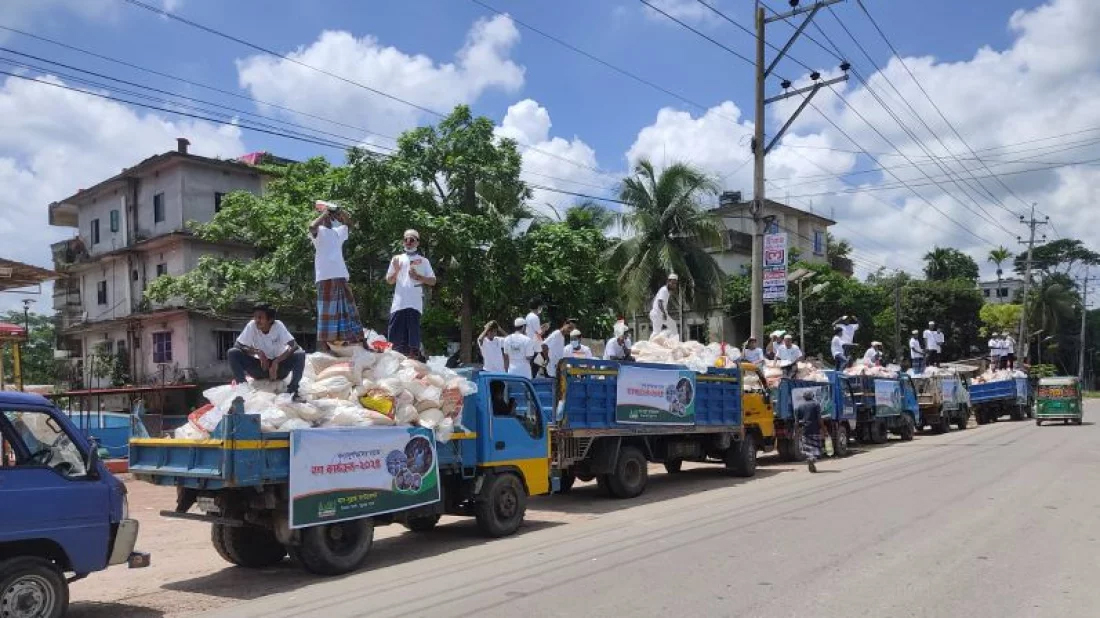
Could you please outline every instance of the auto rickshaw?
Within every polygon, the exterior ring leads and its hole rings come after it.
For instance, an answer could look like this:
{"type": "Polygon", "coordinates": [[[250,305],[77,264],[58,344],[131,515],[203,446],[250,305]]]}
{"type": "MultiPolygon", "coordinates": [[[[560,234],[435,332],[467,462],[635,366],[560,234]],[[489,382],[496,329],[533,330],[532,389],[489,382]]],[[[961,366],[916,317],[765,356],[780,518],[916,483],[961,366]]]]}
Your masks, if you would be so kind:
{"type": "Polygon", "coordinates": [[[1035,413],[1036,425],[1040,425],[1045,421],[1054,421],[1061,420],[1065,424],[1071,423],[1078,425],[1082,425],[1082,397],[1077,377],[1044,377],[1039,380],[1035,400],[1035,413]]]}

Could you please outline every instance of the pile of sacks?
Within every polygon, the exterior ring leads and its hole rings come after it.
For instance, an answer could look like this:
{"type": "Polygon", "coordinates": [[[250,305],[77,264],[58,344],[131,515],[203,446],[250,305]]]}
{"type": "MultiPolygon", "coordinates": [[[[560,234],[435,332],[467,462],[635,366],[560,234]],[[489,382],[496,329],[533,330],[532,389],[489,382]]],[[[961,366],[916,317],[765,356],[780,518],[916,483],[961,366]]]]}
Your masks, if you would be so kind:
{"type": "Polygon", "coordinates": [[[924,368],[923,372],[919,373],[915,372],[911,367],[907,373],[912,377],[921,377],[950,376],[956,376],[959,372],[955,369],[944,368],[940,367],[931,366],[924,368]]]}
{"type": "MultiPolygon", "coordinates": [[[[798,360],[793,378],[800,380],[819,382],[824,382],[828,381],[823,368],[819,365],[815,363],[798,360]]],[[[781,380],[785,374],[785,362],[777,360],[765,360],[763,371],[769,388],[777,388],[781,380]]]]}
{"type": "Polygon", "coordinates": [[[1004,369],[998,370],[989,370],[978,376],[973,379],[973,383],[984,383],[1004,381],[1009,381],[1018,378],[1028,378],[1027,374],[1018,370],[1004,369]]]}
{"type": "Polygon", "coordinates": [[[631,346],[631,354],[637,362],[682,365],[698,373],[705,373],[709,367],[723,367],[732,365],[741,358],[741,352],[738,348],[715,343],[705,345],[696,341],[680,341],[678,335],[663,330],[653,335],[648,341],[638,341],[631,346]]]}
{"type": "Polygon", "coordinates": [[[845,369],[843,374],[851,376],[871,376],[877,378],[888,378],[893,379],[897,378],[901,370],[899,366],[895,365],[881,366],[874,366],[866,365],[861,363],[845,369]]]}
{"type": "Polygon", "coordinates": [[[461,414],[464,398],[477,391],[476,385],[445,366],[446,357],[434,357],[423,363],[391,350],[373,352],[357,347],[349,358],[320,353],[309,354],[299,392],[305,401],[295,403],[289,393],[282,393],[283,382],[253,381],[210,388],[203,393],[209,403],[191,414],[187,423],[175,431],[175,437],[182,439],[201,439],[209,436],[237,397],[243,398],[245,413],[258,415],[263,432],[281,432],[318,427],[349,427],[411,425],[432,429],[440,442],[447,442],[455,431],[461,431],[461,414]]]}

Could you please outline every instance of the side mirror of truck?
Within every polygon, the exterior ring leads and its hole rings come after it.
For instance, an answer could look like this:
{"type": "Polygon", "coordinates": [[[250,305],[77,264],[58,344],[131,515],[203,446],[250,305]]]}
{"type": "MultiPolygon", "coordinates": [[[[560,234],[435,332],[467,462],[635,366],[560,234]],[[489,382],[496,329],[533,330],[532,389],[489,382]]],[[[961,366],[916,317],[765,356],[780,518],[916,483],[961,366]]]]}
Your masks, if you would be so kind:
{"type": "Polygon", "coordinates": [[[99,461],[109,453],[106,448],[102,447],[98,444],[98,440],[92,438],[91,440],[86,462],[86,470],[89,477],[98,477],[99,471],[99,461]]]}

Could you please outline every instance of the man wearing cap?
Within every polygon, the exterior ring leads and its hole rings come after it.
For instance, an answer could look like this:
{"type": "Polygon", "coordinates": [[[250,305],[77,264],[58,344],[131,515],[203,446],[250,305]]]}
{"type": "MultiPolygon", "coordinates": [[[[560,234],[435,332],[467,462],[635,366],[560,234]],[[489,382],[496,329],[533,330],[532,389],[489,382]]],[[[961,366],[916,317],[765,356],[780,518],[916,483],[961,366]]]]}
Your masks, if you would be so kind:
{"type": "Polygon", "coordinates": [[[663,330],[667,330],[670,334],[676,334],[677,330],[676,325],[669,315],[668,308],[671,293],[676,291],[678,287],[678,277],[675,273],[671,273],[668,277],[666,285],[662,286],[654,297],[650,313],[650,317],[653,329],[653,334],[656,334],[663,330]]]}
{"type": "Polygon", "coordinates": [[[387,333],[387,338],[397,351],[409,356],[421,357],[421,318],[423,311],[423,286],[430,287],[436,285],[436,278],[429,260],[419,253],[419,235],[416,230],[410,229],[403,234],[404,252],[393,257],[385,277],[386,282],[395,287],[387,333]]]}
{"type": "Polygon", "coordinates": [[[630,356],[630,347],[627,346],[627,330],[625,329],[616,329],[615,336],[609,339],[605,345],[604,356],[604,360],[625,361],[633,360],[630,356]]]}
{"type": "Polygon", "coordinates": [[[575,329],[570,332],[570,342],[563,348],[562,355],[565,358],[591,359],[595,358],[590,348],[581,342],[581,332],[575,329]]]}
{"type": "Polygon", "coordinates": [[[923,374],[925,363],[925,351],[921,344],[919,337],[919,331],[914,329],[911,333],[911,338],[909,342],[909,348],[913,371],[917,374],[923,374]]]}
{"type": "Polygon", "coordinates": [[[792,377],[796,374],[798,361],[802,359],[803,354],[799,346],[793,344],[793,337],[789,334],[784,334],[782,344],[777,347],[776,355],[778,360],[784,363],[790,363],[782,368],[787,377],[792,377]]]}
{"type": "Polygon", "coordinates": [[[1016,360],[1015,350],[1016,342],[1008,331],[1002,333],[1004,349],[1005,354],[1003,358],[1004,368],[1009,369],[1014,368],[1016,360]]]}
{"type": "Polygon", "coordinates": [[[855,344],[854,341],[855,334],[861,326],[857,318],[853,316],[844,315],[833,323],[833,326],[840,329],[840,335],[844,348],[844,356],[850,361],[853,355],[855,344]]]}
{"type": "Polygon", "coordinates": [[[765,350],[765,357],[769,360],[776,360],[778,348],[781,344],[783,335],[785,335],[785,331],[778,330],[772,332],[769,337],[769,342],[765,350]]]}
{"type": "Polygon", "coordinates": [[[830,349],[836,371],[844,370],[848,364],[848,359],[846,355],[846,346],[843,337],[843,328],[839,325],[834,325],[834,335],[831,340],[830,349]]]}
{"type": "MultiPolygon", "coordinates": [[[[566,346],[566,339],[575,329],[575,318],[568,318],[562,323],[561,327],[551,332],[545,339],[541,341],[541,350],[546,360],[546,364],[545,369],[547,377],[553,378],[556,377],[557,366],[563,355],[563,351],[566,346]]],[[[539,345],[539,341],[535,339],[536,345],[539,345]]]]}
{"type": "Polygon", "coordinates": [[[868,366],[881,366],[883,354],[882,349],[883,345],[882,342],[877,341],[873,341],[870,348],[864,353],[863,360],[864,364],[868,366]]]}
{"type": "Polygon", "coordinates": [[[309,224],[309,234],[315,249],[315,280],[317,296],[317,342],[320,350],[325,351],[329,346],[363,342],[363,331],[353,293],[348,283],[349,273],[343,257],[342,248],[348,237],[352,222],[346,211],[337,204],[317,200],[314,208],[323,212],[309,224]]]}
{"type": "Polygon", "coordinates": [[[994,370],[999,369],[1003,366],[1003,356],[1004,356],[1002,335],[998,332],[993,332],[988,342],[989,363],[990,369],[994,370]]]}
{"type": "Polygon", "coordinates": [[[942,344],[945,340],[942,331],[936,327],[935,321],[929,321],[928,327],[923,333],[924,340],[928,366],[938,366],[942,349],[942,344]]]}
{"type": "Polygon", "coordinates": [[[537,351],[534,341],[524,334],[526,326],[526,319],[518,316],[514,321],[514,332],[505,338],[503,344],[504,352],[507,357],[507,374],[514,375],[531,379],[531,359],[537,351]]]}

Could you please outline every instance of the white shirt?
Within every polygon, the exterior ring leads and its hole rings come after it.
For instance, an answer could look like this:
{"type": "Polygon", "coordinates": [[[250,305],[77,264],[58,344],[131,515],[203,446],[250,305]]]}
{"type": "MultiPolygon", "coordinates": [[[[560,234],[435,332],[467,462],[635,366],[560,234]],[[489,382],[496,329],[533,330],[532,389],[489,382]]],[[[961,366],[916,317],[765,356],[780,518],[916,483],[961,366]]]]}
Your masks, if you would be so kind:
{"type": "Polygon", "coordinates": [[[924,356],[924,352],[920,345],[920,341],[915,336],[910,339],[909,343],[911,358],[914,359],[922,359],[924,356]]]}
{"type": "Polygon", "coordinates": [[[530,312],[526,317],[526,329],[525,334],[534,341],[540,341],[541,322],[539,317],[535,312],[530,312]]]}
{"type": "Polygon", "coordinates": [[[1005,355],[1004,341],[1000,339],[991,339],[988,343],[990,355],[992,357],[1000,357],[1005,355]]]}
{"type": "Polygon", "coordinates": [[[606,342],[604,356],[604,360],[617,360],[627,356],[628,351],[623,345],[619,343],[618,339],[613,337],[606,342]]]}
{"type": "Polygon", "coordinates": [[[499,337],[491,339],[486,337],[481,340],[479,346],[483,359],[483,369],[486,371],[501,372],[505,371],[503,339],[499,337]]]}
{"type": "Polygon", "coordinates": [[[582,344],[575,348],[570,344],[562,348],[562,357],[569,358],[592,359],[594,358],[591,350],[588,346],[582,344]]]}
{"type": "Polygon", "coordinates": [[[548,349],[548,364],[546,368],[547,375],[550,377],[556,377],[556,369],[558,362],[562,357],[562,351],[565,346],[565,339],[560,329],[554,329],[546,338],[543,343],[548,349]]]}
{"type": "Polygon", "coordinates": [[[343,225],[335,225],[331,228],[322,225],[317,230],[317,235],[311,237],[315,250],[315,281],[319,282],[331,279],[349,279],[349,273],[342,254],[342,246],[348,238],[348,227],[343,225]]]}
{"type": "Polygon", "coordinates": [[[927,328],[923,333],[923,337],[925,342],[925,348],[929,351],[933,351],[940,352],[940,344],[943,340],[942,336],[936,331],[927,328]]]}
{"type": "Polygon", "coordinates": [[[504,352],[508,357],[508,373],[530,379],[531,375],[530,360],[536,352],[534,342],[528,337],[521,333],[514,333],[504,338],[503,343],[504,352]]]}
{"type": "Polygon", "coordinates": [[[745,349],[743,352],[743,357],[745,361],[750,362],[759,366],[764,360],[764,351],[758,347],[751,349],[745,349]]]}
{"type": "Polygon", "coordinates": [[[802,352],[798,345],[792,344],[789,348],[784,345],[780,345],[776,347],[777,352],[776,352],[778,360],[783,361],[796,361],[802,357],[802,352]]]}
{"type": "Polygon", "coordinates": [[[1015,340],[1011,337],[1003,339],[1003,343],[1006,355],[1009,354],[1015,354],[1015,340]]]}
{"type": "Polygon", "coordinates": [[[668,313],[668,307],[670,295],[670,292],[666,284],[659,289],[653,301],[650,314],[652,316],[662,316],[668,313]],[[664,309],[663,314],[658,302],[663,303],[664,309]]]}
{"type": "Polygon", "coordinates": [[[872,347],[867,350],[864,355],[863,358],[864,363],[868,365],[876,365],[880,362],[882,354],[881,352],[872,347]]]}
{"type": "MultiPolygon", "coordinates": [[[[409,275],[410,267],[415,269],[417,273],[425,277],[436,277],[428,259],[418,253],[410,254],[405,253],[396,256],[397,266],[396,270],[397,276],[391,308],[391,313],[406,309],[413,309],[423,314],[423,287],[421,283],[412,279],[409,275]]],[[[392,260],[385,276],[390,278],[395,272],[395,267],[392,260]]]]}
{"type": "Polygon", "coordinates": [[[841,337],[843,344],[849,345],[853,344],[855,333],[860,328],[860,324],[840,324],[838,325],[841,329],[841,337]]]}
{"type": "Polygon", "coordinates": [[[280,320],[274,320],[268,332],[264,334],[256,324],[255,320],[251,320],[237,339],[238,344],[259,350],[269,359],[275,358],[285,352],[288,344],[293,341],[293,337],[280,320]]]}
{"type": "Polygon", "coordinates": [[[844,340],[842,336],[838,335],[834,335],[831,341],[831,353],[833,357],[840,356],[844,356],[844,340]]]}

